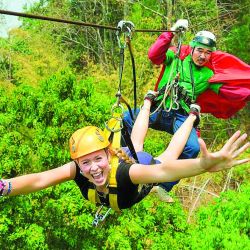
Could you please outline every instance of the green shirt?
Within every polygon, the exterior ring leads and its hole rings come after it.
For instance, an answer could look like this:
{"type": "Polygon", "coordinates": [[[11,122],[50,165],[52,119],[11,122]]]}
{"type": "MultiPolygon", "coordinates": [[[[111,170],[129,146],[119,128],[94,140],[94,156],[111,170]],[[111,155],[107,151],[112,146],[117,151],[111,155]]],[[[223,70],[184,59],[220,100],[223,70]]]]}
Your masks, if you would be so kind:
{"type": "MultiPolygon", "coordinates": [[[[205,90],[210,89],[214,91],[217,95],[222,84],[211,84],[207,81],[213,76],[213,71],[207,67],[203,66],[204,67],[199,67],[195,65],[192,59],[191,55],[186,56],[183,61],[179,59],[179,63],[175,60],[175,55],[172,50],[168,50],[166,54],[166,58],[165,62],[166,66],[163,76],[159,84],[158,91],[168,83],[172,81],[175,77],[177,72],[177,67],[180,74],[179,77],[178,85],[183,87],[186,91],[189,97],[195,102],[197,98],[197,96],[204,92],[205,90]],[[191,83],[193,78],[193,84],[191,83]],[[177,66],[178,63],[178,68],[177,66]]],[[[179,103],[183,109],[189,112],[189,106],[182,100],[180,100],[179,103]]],[[[169,96],[166,100],[166,108],[170,107],[171,100],[169,96]]],[[[160,100],[164,97],[160,95],[159,100],[160,100]]],[[[175,108],[175,106],[172,107],[175,108]]]]}

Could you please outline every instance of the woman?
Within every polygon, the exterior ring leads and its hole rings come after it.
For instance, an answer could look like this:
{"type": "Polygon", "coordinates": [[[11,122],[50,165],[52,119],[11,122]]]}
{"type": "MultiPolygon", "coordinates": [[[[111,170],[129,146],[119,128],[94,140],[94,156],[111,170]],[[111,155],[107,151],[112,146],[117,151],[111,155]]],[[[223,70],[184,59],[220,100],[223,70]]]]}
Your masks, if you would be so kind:
{"type": "Polygon", "coordinates": [[[236,158],[249,147],[249,142],[242,145],[247,136],[246,134],[240,135],[239,130],[232,136],[220,151],[213,153],[209,153],[203,140],[200,140],[202,154],[201,158],[193,159],[177,160],[188,138],[197,114],[190,114],[185,122],[173,137],[167,149],[155,159],[147,153],[142,152],[144,139],[146,135],[151,102],[150,98],[146,98],[134,126],[131,138],[138,156],[140,162],[145,164],[138,164],[128,158],[121,150],[111,149],[109,140],[105,136],[102,130],[93,126],[89,126],[78,130],[70,137],[70,152],[72,161],[60,167],[44,172],[26,175],[6,180],[1,180],[0,185],[0,195],[7,195],[12,196],[21,194],[25,194],[41,190],[54,185],[71,180],[75,180],[85,198],[88,198],[88,191],[92,185],[96,190],[102,204],[109,206],[109,201],[108,197],[110,192],[109,182],[111,169],[110,162],[112,154],[115,154],[121,158],[116,174],[118,207],[121,209],[128,208],[138,202],[147,195],[152,185],[144,192],[138,192],[138,184],[148,184],[175,181],[183,178],[197,175],[207,172],[212,172],[224,170],[240,164],[248,162],[250,159],[236,160],[236,158]]]}

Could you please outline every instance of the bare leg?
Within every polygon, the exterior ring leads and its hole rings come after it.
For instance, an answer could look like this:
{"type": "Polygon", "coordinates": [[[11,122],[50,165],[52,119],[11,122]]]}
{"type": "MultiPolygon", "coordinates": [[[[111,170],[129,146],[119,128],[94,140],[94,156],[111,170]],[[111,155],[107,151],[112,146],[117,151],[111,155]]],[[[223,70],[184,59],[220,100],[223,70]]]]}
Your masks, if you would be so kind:
{"type": "Polygon", "coordinates": [[[146,99],[144,102],[143,106],[140,111],[138,115],[132,130],[131,137],[132,142],[135,150],[136,152],[143,151],[143,146],[144,142],[148,129],[149,121],[150,109],[151,105],[151,101],[150,101],[146,99]]]}

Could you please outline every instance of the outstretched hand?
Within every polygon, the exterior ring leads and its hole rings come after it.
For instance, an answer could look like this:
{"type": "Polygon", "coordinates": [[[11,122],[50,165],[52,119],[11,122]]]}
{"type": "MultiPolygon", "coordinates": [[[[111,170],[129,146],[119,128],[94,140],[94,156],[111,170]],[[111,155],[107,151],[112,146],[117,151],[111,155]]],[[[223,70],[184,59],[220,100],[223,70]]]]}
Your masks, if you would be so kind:
{"type": "Polygon", "coordinates": [[[247,150],[246,149],[250,147],[250,143],[248,142],[243,145],[243,144],[247,137],[247,134],[243,134],[242,136],[240,131],[236,131],[233,135],[222,148],[221,150],[213,153],[209,153],[206,146],[205,142],[201,139],[199,139],[200,146],[202,155],[201,158],[201,167],[207,171],[210,172],[214,172],[221,171],[227,169],[229,169],[237,165],[240,165],[250,161],[250,158],[243,159],[237,160],[237,157],[242,153],[247,150]]]}

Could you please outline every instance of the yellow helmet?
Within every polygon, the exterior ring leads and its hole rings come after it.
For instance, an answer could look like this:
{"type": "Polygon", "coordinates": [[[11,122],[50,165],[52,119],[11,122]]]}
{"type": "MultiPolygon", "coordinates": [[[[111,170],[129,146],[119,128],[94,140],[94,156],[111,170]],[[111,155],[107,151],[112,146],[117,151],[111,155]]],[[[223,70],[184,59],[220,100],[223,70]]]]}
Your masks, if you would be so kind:
{"type": "Polygon", "coordinates": [[[70,151],[71,158],[74,160],[80,157],[107,147],[110,143],[108,139],[102,130],[94,126],[88,126],[74,132],[71,137],[69,141],[70,151]]]}

